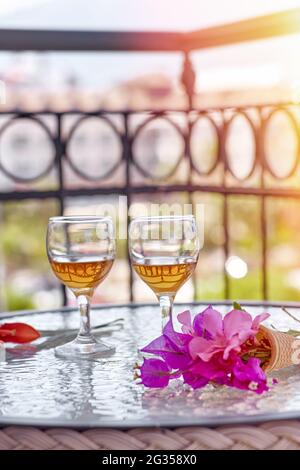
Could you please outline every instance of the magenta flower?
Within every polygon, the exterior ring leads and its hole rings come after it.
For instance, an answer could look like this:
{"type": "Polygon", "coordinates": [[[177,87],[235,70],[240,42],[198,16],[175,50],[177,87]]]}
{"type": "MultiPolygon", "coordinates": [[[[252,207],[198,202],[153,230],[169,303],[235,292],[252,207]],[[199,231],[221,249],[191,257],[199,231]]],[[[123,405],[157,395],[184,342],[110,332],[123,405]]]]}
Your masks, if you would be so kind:
{"type": "Polygon", "coordinates": [[[228,385],[241,389],[254,391],[259,394],[269,389],[267,385],[267,379],[266,375],[260,366],[260,360],[256,358],[250,358],[247,363],[243,362],[239,357],[234,366],[231,381],[228,385]]]}
{"type": "Polygon", "coordinates": [[[186,382],[194,388],[199,388],[199,380],[203,382],[203,386],[210,382],[215,382],[219,384],[227,384],[229,376],[235,364],[236,360],[236,356],[232,354],[227,361],[224,360],[222,354],[219,353],[214,355],[210,361],[206,362],[201,359],[196,359],[190,367],[189,366],[188,372],[184,372],[182,375],[186,382]]]}
{"type": "Polygon", "coordinates": [[[168,385],[170,378],[170,369],[166,363],[162,360],[152,358],[154,359],[145,359],[141,367],[140,372],[140,376],[144,385],[148,387],[157,388],[162,388],[168,385]]]}
{"type": "Polygon", "coordinates": [[[207,317],[214,316],[216,312],[219,316],[219,313],[210,306],[201,313],[195,316],[195,317],[192,323],[191,314],[189,310],[187,310],[179,314],[177,318],[182,325],[181,329],[183,333],[188,334],[194,336],[203,336],[209,339],[211,337],[211,333],[206,329],[203,326],[204,317],[204,313],[207,313],[207,317]]]}
{"type": "Polygon", "coordinates": [[[209,383],[234,387],[259,393],[268,390],[266,376],[260,365],[260,360],[253,357],[246,359],[250,346],[248,340],[252,339],[252,348],[261,322],[269,316],[268,314],[257,315],[254,319],[247,312],[235,309],[226,314],[223,319],[221,314],[210,305],[192,320],[190,311],[184,311],[178,315],[178,320],[181,325],[181,332],[175,331],[171,319],[163,329],[163,334],[142,349],[142,352],[150,353],[157,357],[146,359],[140,369],[141,382],[146,386],[160,388],[167,386],[170,380],[182,376],[184,383],[195,389],[203,387],[209,383]]]}
{"type": "Polygon", "coordinates": [[[185,369],[193,361],[189,353],[189,344],[192,336],[176,332],[175,333],[171,319],[164,328],[162,335],[143,348],[141,351],[159,356],[173,369],[185,369]]]}
{"type": "Polygon", "coordinates": [[[269,314],[263,314],[259,315],[253,320],[250,314],[244,311],[238,310],[233,310],[225,315],[223,320],[221,314],[209,306],[203,313],[197,315],[194,320],[193,325],[199,325],[201,320],[201,326],[203,331],[202,335],[195,336],[189,343],[189,352],[194,360],[198,357],[204,361],[210,361],[213,355],[222,352],[224,360],[227,360],[231,351],[238,353],[241,351],[241,346],[250,338],[255,336],[258,331],[260,322],[268,318],[269,314]],[[200,315],[202,319],[197,319],[200,315]]]}
{"type": "Polygon", "coordinates": [[[182,374],[182,375],[185,383],[190,386],[194,389],[202,388],[203,387],[209,383],[209,379],[205,378],[201,376],[198,376],[189,371],[187,371],[182,374]]]}

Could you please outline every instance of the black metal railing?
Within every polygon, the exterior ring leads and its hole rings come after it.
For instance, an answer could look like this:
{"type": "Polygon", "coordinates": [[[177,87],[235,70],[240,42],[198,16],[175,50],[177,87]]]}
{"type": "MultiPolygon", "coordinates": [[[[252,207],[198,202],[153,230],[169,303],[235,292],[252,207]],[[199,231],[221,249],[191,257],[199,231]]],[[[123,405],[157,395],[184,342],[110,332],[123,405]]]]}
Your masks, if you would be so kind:
{"type": "MultiPolygon", "coordinates": [[[[193,109],[195,75],[189,55],[192,50],[291,33],[300,30],[300,9],[187,34],[167,33],[118,33],[34,31],[0,31],[0,50],[71,50],[75,51],[92,50],[123,50],[129,51],[136,50],[175,51],[184,53],[184,63],[181,80],[185,88],[188,99],[187,109],[153,111],[148,109],[143,112],[134,110],[83,112],[76,110],[62,112],[44,111],[32,113],[21,110],[4,110],[0,115],[5,121],[0,128],[0,149],[3,136],[18,122],[25,122],[38,128],[46,137],[52,150],[52,156],[39,169],[38,174],[17,174],[0,154],[0,171],[18,186],[13,191],[0,189],[0,201],[9,201],[55,199],[59,202],[60,214],[64,212],[66,198],[71,197],[110,195],[126,195],[128,208],[134,195],[177,193],[185,194],[193,203],[193,195],[199,193],[219,194],[222,198],[222,214],[225,237],[223,247],[224,261],[228,258],[230,250],[228,206],[228,198],[233,195],[253,196],[260,200],[260,222],[259,229],[261,244],[262,298],[268,299],[267,271],[268,267],[268,243],[266,213],[266,198],[300,198],[300,188],[292,182],[299,169],[300,127],[298,115],[299,107],[291,103],[255,105],[206,109],[193,109]],[[107,162],[106,170],[97,174],[90,174],[84,165],[77,162],[72,153],[72,144],[82,125],[86,124],[90,119],[99,120],[106,129],[116,149],[115,161],[107,162]],[[147,130],[158,121],[168,127],[168,132],[173,133],[178,144],[178,152],[164,173],[158,174],[145,164],[139,150],[139,142],[147,130]],[[278,114],[286,122],[294,144],[289,168],[282,174],[278,173],[266,144],[272,122],[278,114]],[[242,163],[243,151],[237,156],[231,146],[236,120],[242,121],[248,137],[250,151],[246,162],[242,163]],[[194,144],[199,137],[200,122],[209,128],[214,143],[210,159],[204,166],[194,144]],[[27,189],[25,185],[51,175],[56,179],[54,188],[27,189]],[[66,173],[70,169],[83,181],[89,182],[86,186],[74,186],[66,184],[66,173]],[[185,179],[174,177],[183,163],[185,167],[185,179]],[[291,181],[291,185],[283,187],[275,183],[282,179],[291,181]],[[121,171],[123,175],[118,184],[114,184],[114,177],[121,171]],[[72,124],[66,132],[65,122],[72,118],[72,124]],[[138,117],[139,125],[133,126],[132,121],[138,117]],[[49,117],[55,126],[46,124],[49,117]]],[[[230,298],[230,288],[227,273],[224,267],[224,298],[230,298]]],[[[132,295],[132,278],[130,278],[131,299],[132,295]]]]}
{"type": "MultiPolygon", "coordinates": [[[[8,119],[0,129],[0,146],[5,133],[20,120],[40,126],[53,148],[52,160],[39,169],[39,173],[31,176],[13,174],[3,160],[3,155],[0,154],[0,171],[17,184],[25,185],[46,177],[54,173],[56,181],[54,189],[20,189],[0,192],[0,201],[7,201],[51,198],[59,201],[60,213],[64,212],[66,197],[100,196],[105,195],[127,195],[128,209],[133,195],[180,193],[188,196],[190,202],[193,202],[193,193],[215,193],[223,196],[223,221],[225,237],[223,248],[225,261],[229,255],[229,243],[228,197],[235,195],[244,195],[257,197],[260,202],[260,225],[259,230],[261,242],[262,295],[264,299],[268,298],[267,272],[267,260],[268,246],[265,202],[267,198],[300,198],[300,190],[298,186],[278,187],[277,182],[282,179],[291,181],[299,172],[300,123],[297,117],[298,106],[288,104],[231,108],[223,108],[208,110],[170,111],[150,112],[141,115],[142,121],[133,129],[130,121],[141,113],[131,111],[110,113],[106,112],[80,113],[71,112],[61,113],[45,112],[39,113],[10,113],[8,119]],[[87,168],[74,160],[71,150],[73,141],[82,126],[87,124],[91,119],[101,121],[118,144],[119,153],[101,174],[91,174],[87,168]],[[139,140],[155,122],[165,123],[179,145],[178,156],[164,171],[163,175],[153,172],[151,167],[146,166],[138,146],[139,140]],[[288,165],[283,174],[276,170],[276,163],[266,147],[266,137],[273,124],[276,116],[285,121],[294,142],[288,165]],[[203,163],[195,151],[193,144],[197,138],[197,127],[204,123],[209,127],[215,143],[210,159],[205,168],[200,168],[203,163]],[[237,154],[230,147],[230,139],[236,136],[234,127],[236,120],[240,120],[247,131],[249,141],[240,142],[243,148],[252,147],[246,160],[243,156],[243,151],[237,154]],[[68,168],[83,181],[90,183],[85,187],[66,186],[66,172],[68,168]],[[176,180],[176,173],[184,163],[186,170],[184,181],[176,180]],[[50,129],[43,118],[49,116],[55,120],[55,130],[50,129]],[[122,173],[117,184],[98,184],[107,180],[114,181],[114,175],[120,174],[120,168],[122,173]],[[68,132],[63,132],[65,121],[72,116],[73,123],[68,132]],[[122,124],[117,127],[113,122],[117,116],[122,124]],[[218,181],[209,183],[215,175],[218,181]],[[141,178],[132,178],[133,172],[141,178]],[[238,161],[243,158],[242,164],[238,161]]],[[[228,277],[224,268],[225,289],[224,294],[226,298],[230,297],[228,277]]]]}

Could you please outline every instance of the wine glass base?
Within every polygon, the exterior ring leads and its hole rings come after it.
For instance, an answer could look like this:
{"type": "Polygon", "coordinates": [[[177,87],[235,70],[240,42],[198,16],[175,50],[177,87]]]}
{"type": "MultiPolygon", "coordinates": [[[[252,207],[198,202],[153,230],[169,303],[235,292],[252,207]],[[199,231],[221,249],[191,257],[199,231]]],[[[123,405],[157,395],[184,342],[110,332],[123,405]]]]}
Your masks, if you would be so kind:
{"type": "Polygon", "coordinates": [[[111,356],[115,353],[116,349],[112,346],[110,346],[100,341],[98,341],[93,338],[93,340],[89,342],[83,342],[76,339],[70,342],[55,348],[55,356],[60,358],[73,359],[93,359],[111,356]]]}

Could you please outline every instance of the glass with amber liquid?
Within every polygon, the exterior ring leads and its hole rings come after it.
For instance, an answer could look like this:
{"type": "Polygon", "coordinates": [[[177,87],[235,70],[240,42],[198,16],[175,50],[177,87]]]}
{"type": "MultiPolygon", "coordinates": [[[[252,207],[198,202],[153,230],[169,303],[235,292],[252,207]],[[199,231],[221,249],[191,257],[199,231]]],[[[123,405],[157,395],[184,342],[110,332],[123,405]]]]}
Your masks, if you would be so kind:
{"type": "Polygon", "coordinates": [[[113,223],[110,217],[79,217],[53,217],[49,219],[47,235],[47,253],[52,270],[56,277],[76,295],[80,315],[80,330],[75,340],[71,342],[56,348],[55,352],[57,356],[69,358],[76,357],[96,357],[113,353],[113,348],[95,339],[90,330],[90,301],[96,288],[107,276],[112,266],[115,256],[115,243],[113,223]]]}
{"type": "Polygon", "coordinates": [[[195,269],[197,263],[199,252],[199,241],[195,216],[189,215],[187,216],[173,216],[141,217],[133,219],[129,228],[129,241],[130,255],[133,269],[146,284],[150,287],[157,297],[159,301],[161,309],[163,327],[169,319],[172,313],[173,302],[177,292],[182,286],[192,275],[195,269]]]}

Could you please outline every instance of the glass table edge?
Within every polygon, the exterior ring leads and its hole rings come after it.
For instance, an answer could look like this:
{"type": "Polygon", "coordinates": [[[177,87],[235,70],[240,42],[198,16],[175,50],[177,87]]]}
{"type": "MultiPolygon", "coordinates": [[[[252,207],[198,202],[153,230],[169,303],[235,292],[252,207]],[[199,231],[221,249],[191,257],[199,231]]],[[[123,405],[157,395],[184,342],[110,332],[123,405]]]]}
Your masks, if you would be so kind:
{"type": "Polygon", "coordinates": [[[77,422],[67,425],[65,420],[45,420],[37,418],[36,419],[14,418],[0,418],[0,429],[9,426],[47,428],[67,428],[81,430],[94,428],[103,429],[124,429],[122,430],[137,428],[169,428],[198,427],[207,427],[214,428],[232,425],[258,425],[267,422],[271,422],[291,420],[300,420],[300,410],[296,412],[293,411],[273,414],[263,413],[259,415],[251,416],[231,416],[223,417],[220,421],[220,417],[202,418],[191,419],[189,423],[184,419],[182,422],[170,419],[163,422],[158,422],[154,420],[149,420],[144,422],[132,420],[122,423],[121,421],[112,423],[108,421],[97,422],[97,420],[93,420],[77,422]]]}

